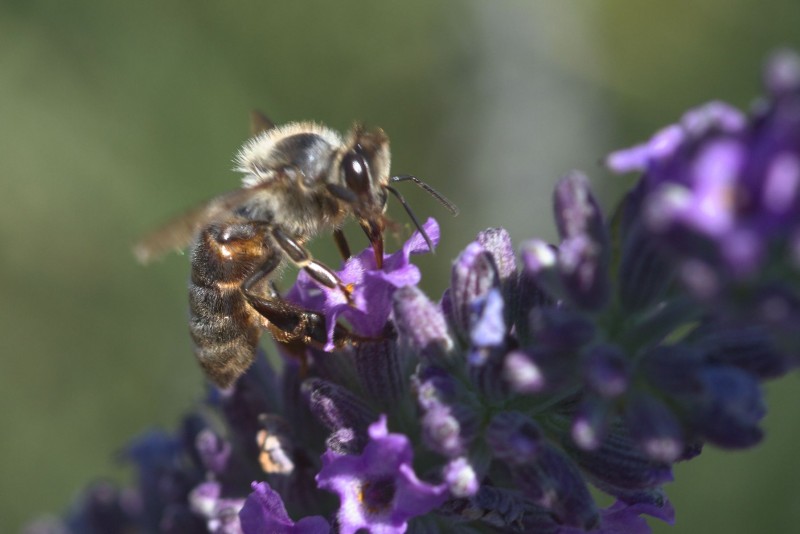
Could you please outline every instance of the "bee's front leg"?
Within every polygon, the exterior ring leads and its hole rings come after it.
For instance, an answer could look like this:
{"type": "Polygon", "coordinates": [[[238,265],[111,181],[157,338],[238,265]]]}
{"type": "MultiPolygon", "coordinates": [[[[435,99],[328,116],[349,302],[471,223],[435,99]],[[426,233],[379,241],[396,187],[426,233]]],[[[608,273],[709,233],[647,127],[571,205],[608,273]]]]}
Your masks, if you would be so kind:
{"type": "Polygon", "coordinates": [[[336,229],[333,234],[335,243],[340,254],[344,260],[348,259],[352,256],[351,251],[344,232],[340,229],[336,229]]]}

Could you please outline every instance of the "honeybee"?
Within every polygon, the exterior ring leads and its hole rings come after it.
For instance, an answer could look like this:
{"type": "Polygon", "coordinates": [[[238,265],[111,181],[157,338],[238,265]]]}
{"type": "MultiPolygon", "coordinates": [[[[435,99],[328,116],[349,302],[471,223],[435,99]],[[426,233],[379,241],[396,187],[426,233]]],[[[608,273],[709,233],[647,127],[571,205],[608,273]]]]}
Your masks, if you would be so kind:
{"type": "MultiPolygon", "coordinates": [[[[412,175],[390,176],[389,139],[381,129],[369,131],[357,123],[346,136],[322,125],[309,122],[296,122],[278,126],[256,111],[250,118],[254,135],[235,156],[235,170],[243,174],[242,187],[210,200],[148,235],[135,246],[134,253],[143,264],[173,249],[191,248],[191,274],[189,286],[190,330],[198,361],[210,380],[221,388],[228,387],[252,364],[262,328],[266,328],[279,343],[323,346],[326,340],[325,316],[316,311],[304,309],[281,298],[270,279],[287,260],[307,272],[319,285],[340,289],[350,302],[353,288],[343,283],[333,270],[312,257],[304,244],[319,233],[331,231],[342,257],[350,257],[350,249],[341,228],[351,216],[358,222],[372,245],[378,269],[382,267],[386,204],[389,192],[398,199],[432,250],[431,242],[401,194],[391,184],[408,180],[425,189],[452,213],[457,215],[457,208],[436,191],[412,175]]],[[[334,342],[339,346],[357,339],[342,327],[336,326],[334,342]]]]}

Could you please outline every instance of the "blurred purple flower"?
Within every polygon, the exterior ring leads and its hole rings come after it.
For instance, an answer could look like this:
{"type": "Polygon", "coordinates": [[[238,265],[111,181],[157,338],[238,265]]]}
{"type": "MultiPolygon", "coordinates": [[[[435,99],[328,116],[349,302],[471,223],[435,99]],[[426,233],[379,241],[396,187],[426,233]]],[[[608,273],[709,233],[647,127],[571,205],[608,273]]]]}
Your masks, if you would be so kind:
{"type": "Polygon", "coordinates": [[[768,98],[757,103],[750,118],[728,104],[713,102],[687,112],[678,124],[667,127],[646,143],[610,154],[607,165],[616,172],[640,171],[644,173],[640,184],[645,194],[641,207],[643,221],[652,234],[680,256],[681,264],[679,272],[692,290],[701,297],[715,297],[730,279],[741,280],[752,275],[768,261],[772,253],[785,254],[790,246],[789,240],[800,228],[800,100],[800,58],[793,52],[783,51],[775,54],[769,62],[764,75],[768,98]]]}
{"type": "Polygon", "coordinates": [[[206,520],[208,531],[215,534],[244,534],[239,520],[239,513],[244,503],[244,498],[227,498],[222,496],[222,486],[216,482],[205,482],[196,487],[189,495],[189,503],[191,510],[206,520]]]}
{"type": "Polygon", "coordinates": [[[330,532],[330,526],[326,520],[319,516],[307,517],[295,522],[289,518],[280,495],[276,492],[265,482],[258,483],[254,482],[252,486],[253,491],[247,498],[239,514],[243,534],[260,534],[264,533],[277,534],[326,534],[330,532]]]}
{"type": "MultiPolygon", "coordinates": [[[[645,519],[641,515],[646,514],[659,519],[671,525],[674,520],[674,511],[669,503],[660,506],[644,503],[629,504],[618,499],[611,507],[601,510],[599,525],[590,531],[596,534],[650,534],[651,530],[645,519]]],[[[585,530],[568,527],[563,527],[558,530],[558,534],[583,534],[585,530]]]]}

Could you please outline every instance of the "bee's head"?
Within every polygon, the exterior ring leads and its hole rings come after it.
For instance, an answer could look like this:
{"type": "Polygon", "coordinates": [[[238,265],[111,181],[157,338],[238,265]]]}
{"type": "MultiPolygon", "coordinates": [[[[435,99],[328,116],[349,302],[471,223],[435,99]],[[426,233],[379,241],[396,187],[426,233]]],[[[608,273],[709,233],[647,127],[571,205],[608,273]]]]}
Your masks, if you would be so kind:
{"type": "Polygon", "coordinates": [[[353,213],[372,244],[377,266],[381,268],[383,257],[383,244],[382,235],[385,224],[385,214],[388,192],[397,197],[432,250],[433,244],[421,226],[403,197],[389,183],[412,180],[434,196],[454,214],[458,213],[456,207],[434,190],[413,176],[390,176],[390,160],[389,139],[381,129],[368,132],[358,123],[352,130],[345,145],[346,148],[339,163],[340,174],[339,182],[330,186],[331,193],[350,204],[353,213]]]}
{"type": "Polygon", "coordinates": [[[359,219],[368,219],[377,218],[384,214],[386,207],[387,195],[385,188],[389,181],[390,163],[389,139],[382,130],[366,131],[362,126],[357,124],[350,133],[345,143],[345,150],[339,163],[340,175],[340,183],[355,198],[351,202],[354,215],[359,219]]]}
{"type": "Polygon", "coordinates": [[[368,237],[373,247],[377,265],[381,267],[383,256],[383,243],[382,236],[385,223],[385,214],[387,199],[387,187],[389,180],[390,160],[389,139],[382,130],[367,131],[362,125],[356,123],[345,142],[338,165],[338,175],[334,181],[328,185],[330,193],[346,203],[368,237]]]}

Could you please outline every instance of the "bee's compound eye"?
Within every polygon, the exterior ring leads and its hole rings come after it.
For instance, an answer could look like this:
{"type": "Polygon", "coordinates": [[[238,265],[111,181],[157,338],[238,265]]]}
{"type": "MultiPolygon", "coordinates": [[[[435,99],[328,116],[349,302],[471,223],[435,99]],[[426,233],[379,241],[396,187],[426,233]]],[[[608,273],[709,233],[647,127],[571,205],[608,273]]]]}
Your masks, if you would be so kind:
{"type": "Polygon", "coordinates": [[[350,152],[343,157],[342,164],[342,169],[344,173],[345,181],[348,188],[358,194],[362,194],[367,192],[369,188],[369,172],[365,158],[362,155],[355,152],[350,152]]]}

